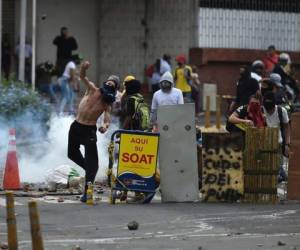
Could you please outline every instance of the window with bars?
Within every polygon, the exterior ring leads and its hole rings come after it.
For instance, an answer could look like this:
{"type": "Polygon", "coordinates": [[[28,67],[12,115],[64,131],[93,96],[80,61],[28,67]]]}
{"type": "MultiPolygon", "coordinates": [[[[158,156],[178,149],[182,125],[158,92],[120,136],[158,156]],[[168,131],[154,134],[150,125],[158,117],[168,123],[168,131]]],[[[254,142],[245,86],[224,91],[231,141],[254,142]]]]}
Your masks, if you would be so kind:
{"type": "Polygon", "coordinates": [[[244,10],[268,11],[283,12],[300,13],[300,1],[298,0],[199,0],[199,7],[214,8],[233,9],[244,10]]]}

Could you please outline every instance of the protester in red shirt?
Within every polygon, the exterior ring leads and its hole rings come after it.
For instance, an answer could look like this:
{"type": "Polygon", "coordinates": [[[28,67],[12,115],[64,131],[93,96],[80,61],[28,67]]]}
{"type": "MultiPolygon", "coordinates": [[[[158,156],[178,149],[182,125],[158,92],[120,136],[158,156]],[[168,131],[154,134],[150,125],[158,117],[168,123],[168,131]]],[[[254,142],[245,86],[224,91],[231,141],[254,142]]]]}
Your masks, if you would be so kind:
{"type": "Polygon", "coordinates": [[[271,73],[273,70],[275,65],[278,64],[279,59],[279,55],[277,54],[276,49],[274,45],[270,45],[268,48],[266,57],[263,60],[265,67],[265,69],[267,73],[271,73]]]}

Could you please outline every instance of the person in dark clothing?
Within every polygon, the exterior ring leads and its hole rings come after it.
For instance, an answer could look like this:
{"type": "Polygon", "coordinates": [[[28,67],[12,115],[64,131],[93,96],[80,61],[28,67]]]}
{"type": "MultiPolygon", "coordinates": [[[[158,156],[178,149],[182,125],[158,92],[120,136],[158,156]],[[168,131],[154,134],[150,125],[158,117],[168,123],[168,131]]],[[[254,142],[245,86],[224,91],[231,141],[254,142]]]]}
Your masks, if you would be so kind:
{"type": "Polygon", "coordinates": [[[283,86],[287,91],[290,97],[289,99],[293,101],[295,101],[297,98],[299,94],[299,88],[298,88],[296,80],[285,72],[284,68],[288,63],[288,58],[287,54],[283,53],[281,53],[279,58],[279,62],[274,68],[273,73],[279,74],[281,78],[281,82],[283,86]]]}
{"type": "Polygon", "coordinates": [[[61,76],[64,70],[66,65],[70,58],[73,50],[77,50],[78,48],[77,42],[74,37],[72,37],[69,33],[68,28],[64,27],[62,27],[60,36],[58,36],[53,40],[53,44],[58,47],[57,48],[57,52],[56,67],[58,76],[61,76]]]}
{"type": "Polygon", "coordinates": [[[275,96],[275,99],[276,105],[283,105],[288,103],[288,102],[284,88],[282,84],[281,83],[281,78],[279,74],[273,73],[271,74],[270,75],[270,80],[273,85],[272,93],[273,92],[275,96]]]}
{"type": "Polygon", "coordinates": [[[257,93],[256,95],[251,96],[248,104],[247,105],[243,105],[239,107],[230,115],[229,119],[229,123],[234,125],[237,127],[232,127],[232,132],[236,132],[242,130],[243,130],[247,127],[255,127],[259,128],[264,127],[266,126],[266,122],[264,117],[263,117],[260,97],[257,93]]]}
{"type": "Polygon", "coordinates": [[[3,35],[2,44],[2,67],[1,67],[4,74],[3,76],[7,79],[9,78],[10,71],[11,67],[11,47],[10,42],[9,35],[10,34],[6,33],[3,35]]]}
{"type": "Polygon", "coordinates": [[[141,94],[139,93],[141,89],[141,84],[139,80],[134,79],[125,83],[125,85],[126,93],[127,97],[124,104],[125,118],[122,126],[124,130],[125,129],[132,130],[137,130],[138,128],[138,124],[135,124],[132,118],[135,112],[136,106],[135,108],[136,102],[136,98],[134,98],[135,96],[141,98],[142,98],[141,94]]]}
{"type": "Polygon", "coordinates": [[[257,91],[259,91],[259,84],[257,80],[251,77],[251,73],[247,66],[241,66],[240,69],[240,79],[238,80],[236,92],[236,97],[235,101],[233,101],[231,105],[230,110],[231,111],[235,110],[238,107],[248,104],[249,100],[252,95],[256,94],[257,91]]]}
{"type": "Polygon", "coordinates": [[[99,133],[105,133],[110,125],[110,113],[112,104],[115,100],[116,91],[119,85],[119,78],[113,75],[108,78],[106,82],[105,81],[100,89],[86,77],[86,72],[90,66],[90,63],[86,61],[81,65],[80,76],[81,80],[85,85],[87,89],[85,94],[78,106],[78,112],[75,120],[70,127],[68,141],[68,158],[70,159],[84,169],[86,174],[86,181],[84,193],[80,200],[85,203],[87,199],[86,194],[88,186],[87,187],[88,182],[94,182],[98,169],[98,161],[97,144],[96,146],[97,138],[96,133],[97,129],[96,124],[99,117],[103,114],[104,116],[104,123],[99,129],[99,133]],[[80,150],[80,145],[83,145],[85,149],[84,157],[80,150]]]}

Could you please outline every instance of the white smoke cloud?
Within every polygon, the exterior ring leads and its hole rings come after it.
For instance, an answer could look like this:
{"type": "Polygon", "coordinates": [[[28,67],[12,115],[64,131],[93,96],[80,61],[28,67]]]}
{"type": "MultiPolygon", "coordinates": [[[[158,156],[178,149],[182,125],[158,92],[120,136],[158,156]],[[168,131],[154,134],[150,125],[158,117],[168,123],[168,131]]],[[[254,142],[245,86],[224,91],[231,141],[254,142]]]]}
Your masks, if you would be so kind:
{"type": "MultiPolygon", "coordinates": [[[[49,130],[47,135],[40,130],[42,126],[38,124],[30,124],[31,127],[37,137],[27,143],[26,144],[27,139],[33,139],[31,138],[16,138],[17,142],[17,152],[19,163],[20,178],[22,182],[26,182],[37,183],[44,182],[49,170],[61,165],[69,165],[75,168],[83,175],[84,171],[67,157],[67,149],[69,128],[74,119],[73,117],[69,116],[60,117],[53,115],[49,122],[49,130]]],[[[103,135],[97,132],[98,142],[97,142],[99,158],[99,170],[96,179],[99,180],[104,180],[106,177],[106,172],[108,164],[108,158],[107,149],[110,139],[111,133],[119,127],[116,121],[111,126],[109,131],[103,135]]],[[[6,158],[8,139],[8,127],[2,125],[0,132],[0,156],[4,156],[0,158],[1,160],[6,158]]],[[[5,159],[3,164],[0,162],[0,166],[5,164],[5,159]]],[[[34,136],[29,134],[28,134],[28,136],[34,136]]]]}

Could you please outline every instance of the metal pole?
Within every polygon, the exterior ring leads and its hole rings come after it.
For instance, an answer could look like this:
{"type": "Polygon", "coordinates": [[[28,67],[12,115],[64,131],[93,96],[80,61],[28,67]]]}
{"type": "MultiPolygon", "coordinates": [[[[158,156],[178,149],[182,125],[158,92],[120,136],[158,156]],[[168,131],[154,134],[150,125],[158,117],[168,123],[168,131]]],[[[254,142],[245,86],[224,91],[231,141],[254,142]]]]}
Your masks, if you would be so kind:
{"type": "Polygon", "coordinates": [[[36,76],[35,72],[36,64],[36,0],[32,0],[32,63],[31,72],[32,88],[33,92],[35,90],[35,86],[36,76]]]}
{"type": "MultiPolygon", "coordinates": [[[[0,41],[1,47],[2,49],[2,0],[0,0],[0,41]]],[[[1,67],[0,74],[0,80],[2,83],[2,50],[1,48],[0,50],[0,63],[1,67]]]]}
{"type": "Polygon", "coordinates": [[[20,34],[19,53],[19,76],[18,78],[19,80],[24,82],[25,78],[25,48],[26,30],[26,24],[27,0],[23,0],[19,2],[21,3],[20,15],[20,34]]]}
{"type": "Polygon", "coordinates": [[[39,214],[36,201],[30,201],[28,204],[29,210],[29,214],[31,227],[32,245],[32,249],[35,250],[43,250],[44,248],[43,243],[41,230],[40,225],[39,214]]]}
{"type": "Polygon", "coordinates": [[[7,224],[8,242],[8,246],[9,250],[17,250],[18,248],[17,231],[16,220],[14,204],[14,196],[13,192],[6,192],[6,200],[7,220],[7,224]]]}

